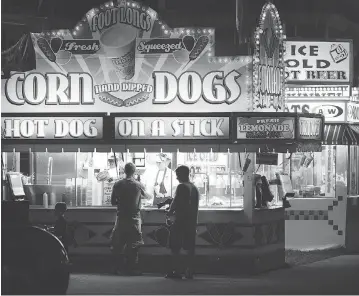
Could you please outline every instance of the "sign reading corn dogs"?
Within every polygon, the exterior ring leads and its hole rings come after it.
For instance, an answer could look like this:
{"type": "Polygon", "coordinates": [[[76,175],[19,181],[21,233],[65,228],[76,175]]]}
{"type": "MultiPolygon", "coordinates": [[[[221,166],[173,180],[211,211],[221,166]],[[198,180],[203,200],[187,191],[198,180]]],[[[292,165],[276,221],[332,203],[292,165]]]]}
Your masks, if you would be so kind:
{"type": "Polygon", "coordinates": [[[251,80],[252,58],[244,56],[239,57],[215,57],[214,52],[214,28],[180,28],[172,29],[159,19],[157,13],[145,5],[132,1],[111,1],[89,11],[72,30],[51,31],[31,34],[32,44],[35,51],[36,69],[26,72],[16,71],[6,80],[2,80],[2,112],[11,113],[44,113],[79,112],[83,113],[104,112],[138,113],[155,112],[159,113],[170,112],[232,112],[250,111],[252,91],[251,80]]]}

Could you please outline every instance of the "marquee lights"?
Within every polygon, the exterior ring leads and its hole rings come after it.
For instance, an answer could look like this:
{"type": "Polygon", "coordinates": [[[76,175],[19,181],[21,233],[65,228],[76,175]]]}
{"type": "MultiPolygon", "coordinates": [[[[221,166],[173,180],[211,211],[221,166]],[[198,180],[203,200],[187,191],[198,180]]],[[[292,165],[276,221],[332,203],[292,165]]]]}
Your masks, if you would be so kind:
{"type": "MultiPolygon", "coordinates": [[[[127,6],[145,11],[152,17],[153,21],[159,25],[164,35],[169,35],[173,33],[173,31],[166,23],[159,19],[157,13],[152,9],[136,2],[132,1],[127,2],[119,0],[118,3],[121,4],[126,4],[127,6]]],[[[87,12],[80,22],[76,24],[74,29],[70,32],[75,36],[78,35],[78,31],[80,31],[83,25],[88,22],[88,19],[103,11],[114,8],[114,3],[111,1],[97,8],[94,8],[87,12]]],[[[42,37],[48,37],[53,36],[64,37],[66,34],[65,30],[56,30],[54,31],[50,31],[38,33],[37,36],[42,37]]],[[[194,34],[195,32],[191,27],[188,34],[194,34]]],[[[211,34],[212,30],[208,29],[205,31],[211,34]]]]}
{"type": "Polygon", "coordinates": [[[271,3],[266,3],[263,8],[260,16],[259,25],[255,32],[255,50],[253,62],[253,90],[256,98],[254,100],[253,104],[253,108],[256,108],[259,102],[259,98],[258,94],[260,93],[260,59],[260,40],[261,36],[264,32],[264,27],[267,14],[270,14],[274,20],[274,31],[276,36],[279,40],[279,62],[281,87],[281,91],[280,100],[283,101],[285,100],[285,74],[284,70],[285,66],[284,59],[285,49],[284,42],[286,38],[281,20],[280,19],[279,14],[275,6],[271,3]]]}
{"type": "Polygon", "coordinates": [[[337,86],[335,87],[301,87],[287,88],[286,91],[286,97],[288,98],[303,97],[349,97],[349,86],[337,86]]]}
{"type": "MultiPolygon", "coordinates": [[[[179,28],[171,29],[164,21],[159,19],[157,13],[152,9],[148,7],[141,5],[136,2],[126,2],[127,6],[128,6],[146,11],[160,27],[164,35],[170,35],[174,33],[181,34],[191,35],[202,34],[211,35],[210,40],[211,42],[212,40],[211,38],[214,33],[214,28],[193,29],[195,28],[179,28]]],[[[114,5],[112,1],[106,3],[98,8],[94,8],[87,12],[80,22],[78,22],[73,30],[70,30],[73,35],[77,37],[79,30],[80,32],[84,25],[88,23],[88,19],[101,12],[109,9],[113,9],[114,5]]],[[[66,30],[56,30],[52,31],[46,31],[36,34],[36,36],[41,37],[48,37],[53,36],[64,37],[66,34],[66,30]]],[[[209,53],[209,56],[213,56],[213,53],[209,53]]]]}

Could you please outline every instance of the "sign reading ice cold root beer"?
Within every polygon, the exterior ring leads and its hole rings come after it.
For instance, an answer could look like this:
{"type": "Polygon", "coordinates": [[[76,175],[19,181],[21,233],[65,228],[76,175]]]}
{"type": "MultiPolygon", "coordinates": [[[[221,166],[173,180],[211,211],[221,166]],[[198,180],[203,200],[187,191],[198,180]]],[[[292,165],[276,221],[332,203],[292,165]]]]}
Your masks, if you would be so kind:
{"type": "Polygon", "coordinates": [[[311,41],[286,41],[286,48],[285,60],[286,66],[286,79],[287,83],[307,83],[330,82],[336,84],[344,83],[348,84],[351,82],[352,58],[352,52],[351,43],[348,41],[333,42],[311,41]]]}
{"type": "Polygon", "coordinates": [[[294,129],[295,123],[295,119],[291,117],[237,117],[237,139],[256,139],[260,140],[267,139],[294,139],[295,134],[294,129]]]}
{"type": "Polygon", "coordinates": [[[43,113],[76,112],[80,113],[106,112],[117,113],[210,112],[250,111],[251,81],[251,57],[234,57],[218,58],[214,56],[214,28],[172,29],[159,19],[156,12],[150,8],[137,2],[116,0],[90,10],[76,26],[73,30],[64,30],[31,34],[36,56],[36,69],[24,73],[17,71],[2,83],[2,112],[11,113],[43,113]]]}
{"type": "Polygon", "coordinates": [[[229,139],[229,117],[163,117],[159,118],[153,117],[145,117],[141,118],[137,117],[128,117],[124,118],[120,117],[115,117],[115,139],[172,139],[176,140],[195,139],[229,139]]]}
{"type": "Polygon", "coordinates": [[[103,136],[103,118],[99,117],[79,117],[75,118],[65,117],[50,118],[42,117],[20,117],[14,118],[2,117],[2,138],[5,139],[63,139],[101,139],[103,136]]]}

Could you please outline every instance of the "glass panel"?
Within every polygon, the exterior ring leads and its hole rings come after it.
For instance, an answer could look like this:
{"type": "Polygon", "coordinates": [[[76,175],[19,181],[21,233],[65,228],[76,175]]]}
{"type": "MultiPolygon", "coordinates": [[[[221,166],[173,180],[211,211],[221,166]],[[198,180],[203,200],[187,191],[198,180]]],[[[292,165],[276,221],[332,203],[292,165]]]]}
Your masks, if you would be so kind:
{"type": "Polygon", "coordinates": [[[276,184],[270,184],[271,182],[270,181],[278,180],[276,174],[279,173],[288,173],[289,175],[289,164],[290,160],[286,157],[286,154],[279,153],[278,156],[278,165],[256,165],[257,174],[260,174],[261,176],[265,176],[270,185],[269,187],[274,197],[272,202],[267,205],[273,205],[280,204],[283,202],[279,199],[278,190],[278,185],[276,184]]]}
{"type": "Polygon", "coordinates": [[[124,177],[124,155],[120,153],[91,152],[85,153],[79,152],[81,153],[77,153],[77,175],[76,179],[67,180],[67,186],[73,188],[67,191],[73,191],[74,184],[76,184],[76,194],[77,198],[75,206],[111,206],[111,195],[113,186],[116,181],[124,177]]]}
{"type": "Polygon", "coordinates": [[[351,196],[359,195],[359,147],[357,146],[351,146],[350,149],[350,174],[349,178],[350,182],[350,187],[349,192],[351,196]]]}
{"type": "MultiPolygon", "coordinates": [[[[6,177],[6,173],[11,172],[20,172],[20,153],[18,152],[14,152],[10,153],[1,153],[2,176],[2,200],[8,200],[12,199],[13,196],[11,192],[9,187],[9,183],[6,177]]],[[[27,178],[23,177],[21,178],[24,183],[27,182],[27,178]]]]}
{"type": "MultiPolygon", "coordinates": [[[[246,157],[245,153],[112,153],[88,152],[70,153],[44,153],[30,153],[27,160],[23,157],[23,162],[28,161],[27,172],[29,167],[31,173],[24,183],[24,190],[32,205],[53,207],[57,202],[64,202],[70,207],[101,206],[110,206],[110,199],[114,183],[124,177],[124,166],[126,162],[134,162],[137,167],[136,178],[145,185],[146,193],[142,206],[146,208],[157,208],[157,204],[173,197],[178,183],[174,170],[180,165],[187,165],[191,171],[190,180],[198,187],[200,194],[200,208],[242,208],[244,191],[242,170],[246,157]]],[[[293,184],[298,183],[295,189],[303,194],[305,186],[319,186],[320,180],[325,177],[324,173],[328,168],[323,169],[317,164],[323,157],[324,153],[308,154],[307,157],[313,155],[314,160],[307,163],[308,167],[298,167],[298,163],[302,154],[293,154],[292,161],[292,176],[301,171],[301,183],[293,177],[293,184]]],[[[277,172],[289,170],[289,160],[285,159],[285,154],[279,154],[278,166],[256,165],[257,173],[263,175],[269,180],[273,180],[277,172]]],[[[20,158],[20,153],[3,153],[3,170],[12,171],[10,170],[21,171],[20,158]]],[[[275,197],[273,203],[278,202],[277,185],[271,185],[271,190],[275,197]]],[[[335,176],[335,165],[333,165],[331,173],[335,176]]]]}
{"type": "Polygon", "coordinates": [[[294,153],[291,158],[291,175],[292,185],[295,192],[295,197],[304,197],[308,198],[315,197],[336,197],[336,168],[337,146],[323,146],[322,152],[310,153],[294,153]]]}
{"type": "Polygon", "coordinates": [[[32,205],[38,205],[54,207],[57,202],[65,202],[70,206],[74,206],[76,203],[76,191],[73,189],[76,188],[76,153],[56,153],[38,152],[33,154],[33,183],[27,187],[26,193],[32,205]],[[74,180],[74,185],[69,191],[68,184],[68,180],[74,180]]]}
{"type": "Polygon", "coordinates": [[[184,153],[178,152],[178,165],[185,165],[189,167],[191,173],[190,177],[192,182],[196,185],[200,193],[200,208],[209,208],[224,207],[224,208],[243,205],[243,192],[242,179],[237,165],[234,165],[232,169],[229,163],[238,164],[238,156],[228,153],[184,153]],[[233,188],[231,185],[233,182],[233,188]]]}

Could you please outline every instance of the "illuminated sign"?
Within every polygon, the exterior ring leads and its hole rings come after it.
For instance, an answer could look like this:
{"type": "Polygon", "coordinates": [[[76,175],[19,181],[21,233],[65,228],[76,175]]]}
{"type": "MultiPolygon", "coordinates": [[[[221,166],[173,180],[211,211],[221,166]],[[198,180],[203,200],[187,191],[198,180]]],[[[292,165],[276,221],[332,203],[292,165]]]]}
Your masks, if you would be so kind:
{"type": "Polygon", "coordinates": [[[142,30],[147,31],[151,29],[153,20],[150,14],[147,10],[142,10],[140,5],[133,3],[135,5],[128,5],[129,2],[122,0],[118,1],[114,1],[106,4],[95,10],[93,15],[90,14],[90,24],[92,32],[102,31],[116,25],[121,24],[129,25],[142,30]]]}
{"type": "Polygon", "coordinates": [[[347,111],[348,113],[347,118],[349,122],[355,123],[359,123],[359,103],[353,103],[351,102],[347,104],[347,111]]]}
{"type": "Polygon", "coordinates": [[[237,117],[237,139],[294,139],[295,135],[294,129],[295,119],[292,117],[237,117]]]}
{"type": "Polygon", "coordinates": [[[26,74],[22,73],[15,73],[5,82],[5,94],[9,103],[16,106],[27,105],[31,105],[33,106],[42,104],[49,105],[93,105],[94,101],[91,90],[93,85],[92,82],[92,77],[87,73],[70,73],[66,75],[59,73],[51,73],[47,74],[35,73],[26,74]]]}
{"type": "Polygon", "coordinates": [[[286,104],[286,108],[287,112],[300,113],[313,113],[320,114],[324,116],[326,122],[344,122],[346,119],[345,114],[346,116],[346,109],[345,102],[326,101],[318,103],[314,103],[307,101],[306,102],[300,101],[296,101],[288,100],[286,104]]]}
{"type": "Polygon", "coordinates": [[[103,135],[103,117],[24,117],[14,117],[10,118],[6,117],[2,117],[1,125],[2,129],[2,138],[15,140],[26,139],[59,139],[57,140],[66,139],[102,139],[103,135]]]}
{"type": "Polygon", "coordinates": [[[284,61],[283,57],[284,51],[284,36],[283,29],[276,6],[268,2],[263,8],[260,18],[260,22],[255,34],[255,43],[254,74],[254,98],[253,107],[254,111],[258,110],[265,111],[283,111],[284,107],[284,87],[285,83],[284,78],[284,61]]]}
{"type": "Polygon", "coordinates": [[[307,118],[301,117],[299,118],[298,127],[298,131],[299,137],[300,139],[313,140],[321,140],[322,134],[322,119],[320,118],[307,118]]]}
{"type": "Polygon", "coordinates": [[[347,41],[333,42],[311,41],[286,41],[286,48],[285,60],[286,68],[286,79],[287,83],[296,82],[306,83],[329,82],[337,84],[340,83],[351,83],[351,71],[352,55],[351,42],[347,41]]]}
{"type": "Polygon", "coordinates": [[[334,98],[332,97],[339,98],[350,97],[350,86],[332,86],[326,87],[320,86],[316,86],[312,86],[304,87],[294,87],[286,88],[286,97],[296,99],[311,99],[314,101],[318,99],[323,100],[327,99],[324,97],[334,98]]]}
{"type": "Polygon", "coordinates": [[[100,50],[100,44],[98,40],[64,40],[62,41],[59,37],[60,43],[62,43],[61,48],[61,50],[68,52],[70,52],[73,54],[79,54],[83,55],[88,54],[93,54],[100,50]]]}
{"type": "Polygon", "coordinates": [[[144,117],[115,117],[115,139],[171,139],[175,140],[196,139],[229,139],[229,117],[144,117]]]}
{"type": "MultiPolygon", "coordinates": [[[[137,45],[136,47],[137,51],[136,56],[140,55],[149,54],[171,54],[184,48],[183,44],[182,39],[168,38],[159,38],[157,39],[137,39],[137,45]]],[[[194,44],[194,40],[193,38],[193,42],[194,44]]]]}
{"type": "Polygon", "coordinates": [[[72,30],[49,31],[31,34],[36,57],[36,69],[25,72],[16,72],[7,80],[2,80],[2,112],[19,114],[76,112],[77,113],[136,113],[201,112],[205,113],[216,112],[246,112],[251,110],[252,86],[252,57],[214,57],[215,36],[213,28],[171,28],[158,18],[157,13],[145,5],[132,1],[111,1],[88,11],[72,30]]]}

